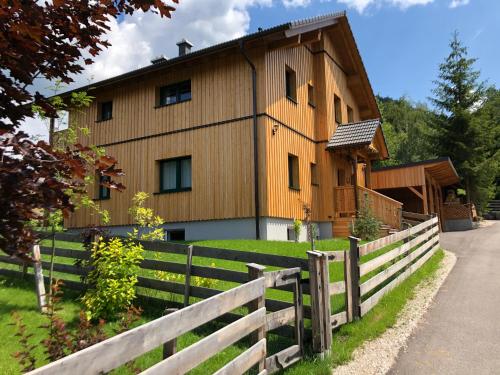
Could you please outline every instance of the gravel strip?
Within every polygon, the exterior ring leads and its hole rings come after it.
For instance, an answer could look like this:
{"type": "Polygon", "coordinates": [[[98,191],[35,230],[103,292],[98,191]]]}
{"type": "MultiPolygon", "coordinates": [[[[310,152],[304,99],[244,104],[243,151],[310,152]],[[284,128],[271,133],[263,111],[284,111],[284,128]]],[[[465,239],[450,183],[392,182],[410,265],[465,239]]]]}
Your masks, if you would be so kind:
{"type": "Polygon", "coordinates": [[[387,373],[395,362],[397,356],[400,350],[406,348],[406,343],[410,336],[422,319],[432,302],[440,287],[456,263],[456,257],[452,252],[445,251],[445,256],[439,269],[433,278],[419,284],[415,290],[414,298],[409,300],[401,312],[394,326],[386,330],[384,334],[377,339],[367,342],[353,353],[353,360],[346,364],[338,367],[333,370],[333,375],[358,375],[383,374],[387,373]]]}

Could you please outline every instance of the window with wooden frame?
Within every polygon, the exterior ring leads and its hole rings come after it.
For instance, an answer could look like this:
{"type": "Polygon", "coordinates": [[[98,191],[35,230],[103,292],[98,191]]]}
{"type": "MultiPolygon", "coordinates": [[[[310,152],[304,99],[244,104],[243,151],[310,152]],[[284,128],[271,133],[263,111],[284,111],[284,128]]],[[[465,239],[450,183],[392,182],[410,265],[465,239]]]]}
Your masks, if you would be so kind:
{"type": "Polygon", "coordinates": [[[113,102],[111,101],[105,101],[107,102],[103,102],[99,103],[98,114],[98,121],[104,121],[111,120],[112,118],[113,106],[113,102]]]}
{"type": "Polygon", "coordinates": [[[297,102],[297,95],[296,78],[296,74],[294,70],[287,66],[285,66],[285,81],[286,97],[294,102],[297,102]]]}
{"type": "Polygon", "coordinates": [[[192,177],[191,156],[168,159],[159,161],[160,174],[159,183],[159,193],[165,193],[188,191],[192,189],[192,177]]]}
{"type": "Polygon", "coordinates": [[[347,104],[347,111],[348,123],[353,123],[354,121],[354,116],[353,109],[349,106],[347,104]]]}
{"type": "Polygon", "coordinates": [[[341,105],[342,107],[341,99],[336,95],[334,95],[334,109],[335,121],[337,124],[341,124],[342,122],[342,112],[341,105]]]}
{"type": "Polygon", "coordinates": [[[312,84],[308,84],[308,104],[313,107],[315,107],[315,96],[314,87],[312,84]]]}
{"type": "Polygon", "coordinates": [[[317,166],[315,163],[311,163],[310,165],[311,175],[311,184],[315,186],[318,186],[319,184],[319,178],[318,173],[317,166]]]}
{"type": "Polygon", "coordinates": [[[105,184],[110,182],[110,176],[108,176],[98,175],[97,182],[98,180],[97,195],[97,196],[99,200],[105,200],[110,199],[111,196],[109,187],[105,186],[105,184]]]}
{"type": "Polygon", "coordinates": [[[288,154],[288,168],[289,184],[289,188],[293,189],[298,190],[300,189],[299,180],[299,161],[297,156],[290,154],[288,154]]]}
{"type": "Polygon", "coordinates": [[[190,79],[185,81],[165,86],[159,88],[158,95],[158,99],[157,106],[163,106],[175,104],[191,100],[192,96],[191,91],[191,83],[190,79]]]}

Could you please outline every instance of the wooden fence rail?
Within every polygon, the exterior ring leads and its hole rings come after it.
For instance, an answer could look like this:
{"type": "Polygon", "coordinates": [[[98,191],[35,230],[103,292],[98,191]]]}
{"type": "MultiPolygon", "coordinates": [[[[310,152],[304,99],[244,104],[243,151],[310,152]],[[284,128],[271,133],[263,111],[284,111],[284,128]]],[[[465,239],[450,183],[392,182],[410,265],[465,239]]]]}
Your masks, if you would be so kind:
{"type": "Polygon", "coordinates": [[[393,289],[423,265],[435,252],[439,247],[439,225],[437,216],[431,218],[410,228],[365,244],[360,245],[358,238],[350,237],[350,249],[342,253],[336,252],[308,252],[309,258],[312,322],[313,347],[316,352],[325,353],[331,349],[331,329],[336,328],[346,323],[359,319],[374,307],[383,296],[393,289]],[[323,265],[328,262],[344,261],[344,281],[336,282],[329,282],[328,268],[323,265]],[[345,310],[330,316],[330,299],[326,296],[345,293],[345,310]],[[378,251],[382,252],[377,257],[362,263],[360,258],[378,251]],[[388,246],[396,244],[401,241],[404,243],[394,248],[384,249],[388,246]]]}
{"type": "MultiPolygon", "coordinates": [[[[198,327],[215,319],[220,316],[263,296],[265,292],[265,278],[261,277],[208,299],[202,301],[142,325],[35,370],[29,374],[35,375],[56,374],[64,375],[83,374],[99,374],[108,372],[198,327]]],[[[264,326],[266,311],[264,307],[245,316],[233,323],[195,343],[186,349],[180,351],[147,370],[148,374],[160,373],[177,374],[185,373],[218,352],[259,328],[264,326]]]]}
{"type": "Polygon", "coordinates": [[[91,374],[101,374],[117,368],[160,346],[164,347],[164,359],[141,373],[143,374],[185,374],[224,349],[252,333],[251,347],[217,371],[216,374],[243,374],[257,364],[259,374],[270,374],[288,367],[302,358],[304,352],[303,333],[303,311],[300,268],[268,272],[264,272],[265,267],[255,264],[247,264],[250,281],[244,284],[179,310],[170,311],[164,316],[123,333],[28,373],[32,375],[58,374],[71,375],[80,373],[91,374]],[[178,337],[233,310],[244,306],[248,307],[249,313],[178,352],[174,346],[178,337]],[[266,288],[275,287],[280,285],[292,285],[294,289],[294,303],[292,307],[267,315],[264,304],[266,288]],[[267,358],[266,333],[286,324],[294,320],[295,336],[295,344],[267,358]]]}

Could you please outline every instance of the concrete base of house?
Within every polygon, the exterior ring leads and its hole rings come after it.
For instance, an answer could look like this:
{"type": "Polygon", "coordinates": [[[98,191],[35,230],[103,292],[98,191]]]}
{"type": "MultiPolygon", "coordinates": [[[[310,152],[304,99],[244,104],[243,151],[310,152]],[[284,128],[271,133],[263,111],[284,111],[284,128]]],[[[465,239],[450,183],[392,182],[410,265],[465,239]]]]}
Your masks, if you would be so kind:
{"type": "MultiPolygon", "coordinates": [[[[213,220],[190,222],[168,223],[163,225],[167,233],[167,240],[175,240],[181,237],[187,240],[234,239],[255,239],[255,221],[252,217],[243,219],[235,219],[213,220]]],[[[293,219],[287,219],[266,217],[260,219],[260,231],[261,239],[266,240],[277,240],[282,241],[295,240],[295,234],[293,230],[293,219]]],[[[332,222],[317,222],[318,234],[319,239],[332,238],[332,222]]],[[[112,226],[104,228],[112,234],[126,236],[135,226],[129,225],[127,226],[112,226]]],[[[301,230],[299,237],[299,241],[307,241],[307,228],[303,224],[301,230]]]]}

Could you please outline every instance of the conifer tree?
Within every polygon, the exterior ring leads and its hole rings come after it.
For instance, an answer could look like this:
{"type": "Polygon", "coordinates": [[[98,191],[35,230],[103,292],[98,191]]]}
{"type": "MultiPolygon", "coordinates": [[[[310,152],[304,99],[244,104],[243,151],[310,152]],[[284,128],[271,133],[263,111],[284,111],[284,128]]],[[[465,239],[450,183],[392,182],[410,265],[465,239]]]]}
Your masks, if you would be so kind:
{"type": "Polygon", "coordinates": [[[491,178],[495,176],[494,166],[487,163],[485,150],[490,136],[479,121],[474,121],[474,114],[481,105],[485,94],[485,84],[480,81],[480,72],[474,69],[474,64],[477,59],[469,58],[467,49],[459,39],[457,31],[455,32],[450,42],[450,53],[439,67],[438,79],[434,81],[435,87],[433,91],[434,97],[429,98],[438,111],[438,115],[432,124],[433,132],[431,140],[434,144],[436,153],[441,156],[450,156],[459,174],[466,189],[468,202],[472,201],[483,207],[489,195],[489,187],[492,183],[491,178]]]}

